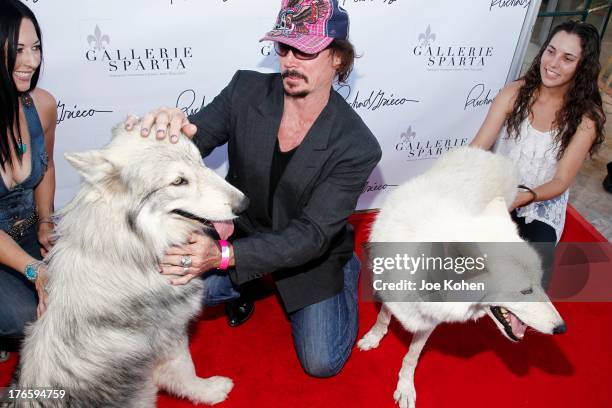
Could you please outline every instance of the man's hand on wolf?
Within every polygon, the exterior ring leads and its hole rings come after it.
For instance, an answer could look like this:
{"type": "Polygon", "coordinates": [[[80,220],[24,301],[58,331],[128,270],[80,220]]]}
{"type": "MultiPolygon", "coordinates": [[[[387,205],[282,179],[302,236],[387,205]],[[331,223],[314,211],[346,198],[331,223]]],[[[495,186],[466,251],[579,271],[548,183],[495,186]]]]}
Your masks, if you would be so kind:
{"type": "Polygon", "coordinates": [[[181,246],[170,247],[161,261],[160,267],[160,271],[163,275],[167,275],[171,284],[176,285],[183,285],[188,283],[194,278],[211,269],[217,268],[220,264],[221,260],[221,251],[216,241],[207,236],[200,233],[193,233],[190,238],[189,243],[181,246]],[[192,264],[188,267],[183,267],[181,263],[183,256],[189,256],[192,264]]]}
{"type": "MultiPolygon", "coordinates": [[[[171,136],[169,138],[172,143],[176,143],[181,130],[190,139],[197,133],[197,127],[190,123],[184,112],[177,108],[162,107],[149,112],[141,119],[141,136],[146,137],[150,134],[151,130],[154,130],[157,139],[164,139],[167,133],[171,136]]],[[[124,124],[126,130],[131,130],[138,121],[140,119],[134,115],[129,114],[124,124]]]]}

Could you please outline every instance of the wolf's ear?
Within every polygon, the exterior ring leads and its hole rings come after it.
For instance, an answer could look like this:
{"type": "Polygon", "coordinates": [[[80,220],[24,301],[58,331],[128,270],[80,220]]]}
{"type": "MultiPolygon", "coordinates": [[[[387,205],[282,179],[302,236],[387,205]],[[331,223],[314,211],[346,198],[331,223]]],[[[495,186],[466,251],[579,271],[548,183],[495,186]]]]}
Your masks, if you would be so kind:
{"type": "Polygon", "coordinates": [[[76,153],[76,152],[64,154],[65,159],[76,169],[86,182],[95,185],[112,176],[116,173],[116,169],[112,162],[109,161],[101,150],[92,150],[84,152],[76,153]]]}
{"type": "Polygon", "coordinates": [[[508,209],[505,202],[504,198],[500,196],[501,197],[496,197],[486,206],[481,215],[488,216],[508,216],[508,209]]]}

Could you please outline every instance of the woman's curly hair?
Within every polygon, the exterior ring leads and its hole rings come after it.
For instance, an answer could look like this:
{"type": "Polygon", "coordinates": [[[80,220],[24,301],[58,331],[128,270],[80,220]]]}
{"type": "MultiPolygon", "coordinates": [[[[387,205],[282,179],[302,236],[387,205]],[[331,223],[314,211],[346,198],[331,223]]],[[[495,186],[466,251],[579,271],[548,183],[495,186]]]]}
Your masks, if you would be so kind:
{"type": "Polygon", "coordinates": [[[525,75],[521,79],[525,81],[519,90],[512,110],[505,123],[510,137],[518,138],[521,124],[527,117],[537,97],[542,83],[540,71],[541,58],[554,35],[561,31],[577,35],[580,39],[582,54],[564,99],[562,107],[557,112],[552,126],[555,131],[555,142],[559,148],[557,159],[561,158],[581,122],[585,116],[593,121],[595,125],[596,138],[589,151],[591,155],[595,153],[604,140],[604,126],[606,119],[603,109],[601,96],[598,88],[597,81],[600,70],[600,38],[597,30],[593,25],[578,21],[567,21],[556,26],[550,33],[525,75]]]}

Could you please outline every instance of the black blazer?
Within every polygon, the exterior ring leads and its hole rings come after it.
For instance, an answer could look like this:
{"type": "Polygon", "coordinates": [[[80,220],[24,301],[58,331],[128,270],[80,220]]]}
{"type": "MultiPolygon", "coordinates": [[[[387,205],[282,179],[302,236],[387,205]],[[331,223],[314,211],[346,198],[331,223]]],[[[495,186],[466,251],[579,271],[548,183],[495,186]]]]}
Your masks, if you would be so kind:
{"type": "Polygon", "coordinates": [[[199,128],[194,140],[204,157],[215,148],[227,142],[229,166],[227,180],[246,194],[250,201],[250,207],[235,221],[236,231],[233,241],[236,266],[229,271],[231,279],[238,285],[271,272],[287,312],[291,312],[335,295],[343,288],[343,267],[353,254],[353,230],[346,220],[354,210],[367,178],[380,159],[381,151],[379,144],[362,120],[337,92],[332,90],[328,104],[314,123],[301,144],[297,149],[279,181],[273,199],[272,212],[268,211],[271,163],[283,111],[284,97],[282,82],[279,74],[264,74],[248,71],[238,71],[229,84],[211,103],[189,119],[199,128]]]}

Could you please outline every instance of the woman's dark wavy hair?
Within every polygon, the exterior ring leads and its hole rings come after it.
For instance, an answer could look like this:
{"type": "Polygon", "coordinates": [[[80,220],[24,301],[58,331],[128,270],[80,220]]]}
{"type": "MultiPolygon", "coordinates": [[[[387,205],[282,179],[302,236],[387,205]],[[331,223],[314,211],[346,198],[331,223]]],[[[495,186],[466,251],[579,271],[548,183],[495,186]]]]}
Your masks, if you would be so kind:
{"type": "Polygon", "coordinates": [[[604,126],[606,119],[603,109],[601,96],[599,92],[597,81],[600,70],[600,38],[597,30],[593,25],[578,21],[567,21],[556,26],[550,33],[525,75],[521,79],[525,81],[518,93],[513,109],[506,121],[506,126],[510,137],[518,138],[520,126],[531,111],[533,104],[537,98],[541,84],[540,64],[542,56],[554,35],[561,31],[577,35],[580,39],[582,54],[564,99],[561,109],[557,111],[552,129],[556,129],[555,142],[559,148],[557,159],[561,158],[582,120],[584,115],[594,122],[595,126],[596,137],[589,151],[591,155],[595,153],[604,140],[604,126]]]}
{"type": "MultiPolygon", "coordinates": [[[[34,15],[30,9],[18,0],[0,0],[0,130],[0,167],[4,169],[7,163],[9,167],[13,165],[10,150],[10,139],[20,162],[22,155],[18,145],[18,140],[21,135],[20,127],[14,125],[19,123],[19,106],[18,101],[19,93],[13,79],[13,71],[15,66],[20,27],[23,18],[28,19],[33,23],[36,32],[41,42],[40,48],[42,61],[42,39],[39,25],[34,15]]],[[[36,70],[32,78],[30,87],[27,92],[35,88],[39,79],[40,65],[36,70]]]]}

